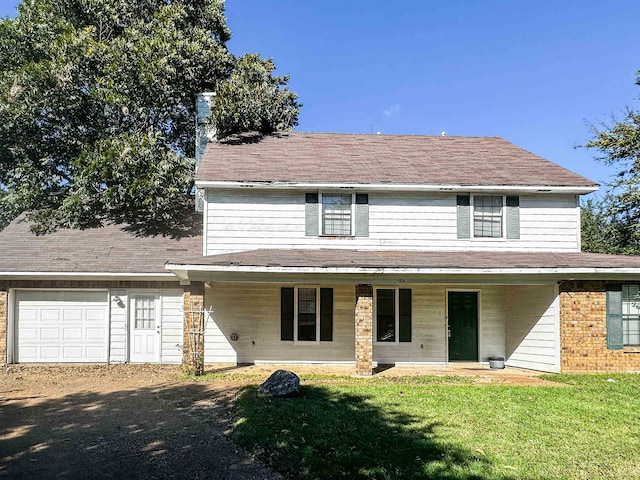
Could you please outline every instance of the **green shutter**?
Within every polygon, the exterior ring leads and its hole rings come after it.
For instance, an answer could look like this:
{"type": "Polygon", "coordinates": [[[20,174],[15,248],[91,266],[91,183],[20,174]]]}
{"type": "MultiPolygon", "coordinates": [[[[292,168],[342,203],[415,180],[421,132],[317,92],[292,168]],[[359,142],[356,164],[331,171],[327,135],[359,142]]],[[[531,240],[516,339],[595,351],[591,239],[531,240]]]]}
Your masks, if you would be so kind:
{"type": "Polygon", "coordinates": [[[333,333],[333,288],[320,288],[320,341],[332,341],[333,333]]]}
{"type": "Polygon", "coordinates": [[[519,196],[506,196],[506,234],[508,239],[520,239],[520,227],[519,204],[519,196]]]}
{"type": "Polygon", "coordinates": [[[356,194],[356,198],[355,213],[356,216],[355,221],[355,236],[362,237],[369,237],[369,213],[368,194],[356,194]]]}
{"type": "Polygon", "coordinates": [[[319,214],[318,193],[305,193],[305,236],[319,236],[319,214]]]}
{"type": "Polygon", "coordinates": [[[622,285],[606,285],[606,311],[607,333],[607,348],[609,349],[618,350],[623,348],[622,300],[622,285]]]}
{"type": "Polygon", "coordinates": [[[463,239],[470,238],[470,195],[457,195],[457,238],[463,239]]]}
{"type": "Polygon", "coordinates": [[[294,341],[294,288],[290,287],[281,287],[281,341],[294,341]]]}
{"type": "Polygon", "coordinates": [[[412,338],[411,326],[412,308],[412,293],[411,289],[399,289],[399,342],[411,342],[412,338]]]}

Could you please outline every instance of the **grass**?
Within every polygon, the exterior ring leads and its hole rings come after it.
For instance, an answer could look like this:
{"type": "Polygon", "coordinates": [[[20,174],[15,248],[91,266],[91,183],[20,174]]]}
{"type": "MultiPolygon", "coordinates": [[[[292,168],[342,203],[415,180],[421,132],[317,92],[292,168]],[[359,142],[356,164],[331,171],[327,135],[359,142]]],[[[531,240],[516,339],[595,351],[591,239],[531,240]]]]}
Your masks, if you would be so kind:
{"type": "Polygon", "coordinates": [[[233,433],[234,440],[287,477],[307,479],[360,478],[393,479],[600,479],[640,479],[640,375],[549,375],[544,378],[565,383],[568,387],[540,387],[446,384],[439,377],[410,377],[410,381],[348,379],[343,383],[315,383],[303,386],[298,399],[275,399],[259,393],[255,385],[244,387],[236,401],[236,420],[233,433]]]}

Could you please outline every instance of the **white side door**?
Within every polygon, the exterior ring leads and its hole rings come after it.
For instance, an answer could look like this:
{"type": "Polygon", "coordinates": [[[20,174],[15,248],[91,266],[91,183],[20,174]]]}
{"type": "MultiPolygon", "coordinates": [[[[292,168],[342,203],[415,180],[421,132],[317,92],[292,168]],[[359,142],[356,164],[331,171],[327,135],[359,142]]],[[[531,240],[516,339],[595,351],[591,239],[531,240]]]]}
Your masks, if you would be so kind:
{"type": "Polygon", "coordinates": [[[158,295],[150,294],[132,294],[130,302],[130,362],[135,363],[160,363],[160,339],[161,335],[160,314],[160,300],[158,295]]]}

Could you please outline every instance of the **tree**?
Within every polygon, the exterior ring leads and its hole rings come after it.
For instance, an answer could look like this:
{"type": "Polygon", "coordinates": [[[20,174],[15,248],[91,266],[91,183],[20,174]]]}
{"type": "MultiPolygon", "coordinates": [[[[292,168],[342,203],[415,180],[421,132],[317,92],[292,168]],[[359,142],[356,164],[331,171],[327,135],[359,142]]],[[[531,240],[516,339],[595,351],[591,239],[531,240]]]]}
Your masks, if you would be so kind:
{"type": "Polygon", "coordinates": [[[31,211],[39,232],[59,227],[89,227],[111,220],[155,229],[179,224],[183,210],[192,200],[195,136],[194,125],[196,93],[215,90],[219,102],[235,114],[213,116],[217,130],[227,135],[250,129],[264,133],[296,126],[299,107],[297,96],[286,88],[288,77],[273,77],[274,64],[253,54],[236,59],[225,47],[231,35],[226,25],[223,0],[26,0],[20,5],[18,18],[0,20],[0,193],[1,222],[14,217],[22,211],[31,211]]]}
{"type": "Polygon", "coordinates": [[[640,237],[636,236],[636,226],[621,214],[615,214],[615,203],[610,203],[615,200],[607,196],[604,200],[597,201],[589,198],[581,207],[581,230],[582,250],[586,252],[627,255],[640,255],[640,237]]]}
{"type": "MultiPolygon", "coordinates": [[[[601,206],[599,214],[605,219],[608,227],[613,229],[610,234],[616,234],[617,253],[640,255],[640,113],[629,108],[622,121],[614,121],[612,125],[604,126],[600,129],[593,127],[591,140],[584,146],[600,150],[601,156],[597,159],[608,165],[616,165],[619,169],[614,181],[609,184],[610,189],[601,206]]],[[[640,72],[638,72],[635,83],[640,86],[640,72]]]]}

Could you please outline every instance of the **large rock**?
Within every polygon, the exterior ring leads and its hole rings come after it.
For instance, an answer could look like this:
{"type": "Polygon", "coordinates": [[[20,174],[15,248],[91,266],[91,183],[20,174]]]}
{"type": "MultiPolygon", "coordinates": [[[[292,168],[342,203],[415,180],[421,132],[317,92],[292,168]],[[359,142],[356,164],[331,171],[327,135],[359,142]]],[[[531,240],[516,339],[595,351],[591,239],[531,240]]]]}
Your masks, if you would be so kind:
{"type": "Polygon", "coordinates": [[[293,372],[285,370],[277,370],[263,383],[259,387],[260,391],[275,397],[293,397],[298,396],[299,390],[300,378],[293,372]]]}

